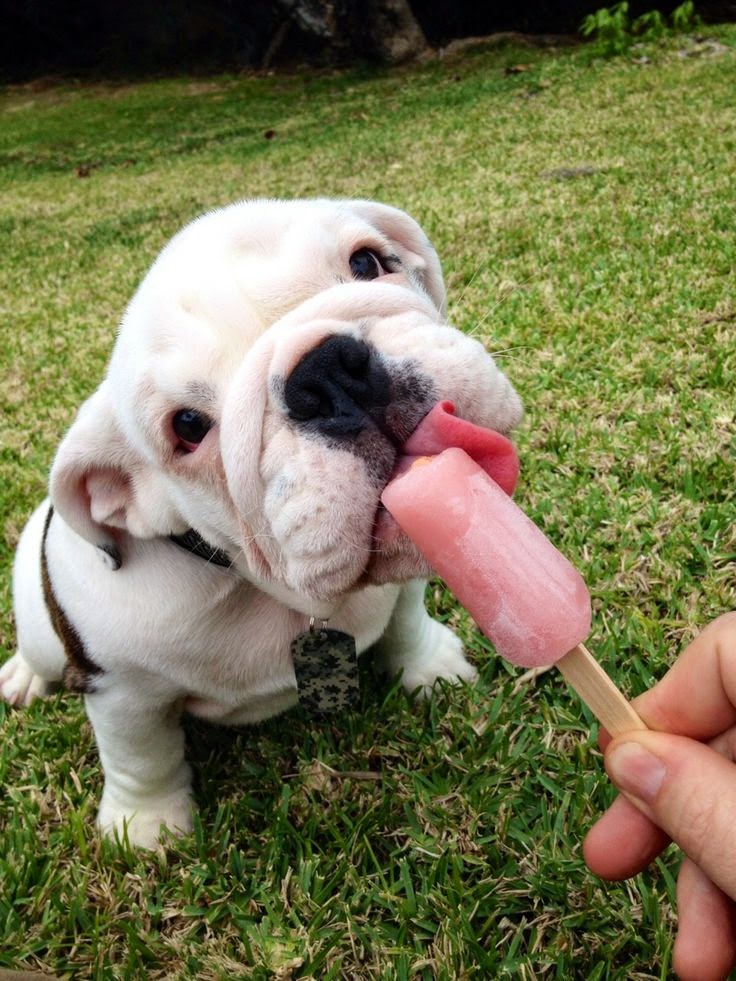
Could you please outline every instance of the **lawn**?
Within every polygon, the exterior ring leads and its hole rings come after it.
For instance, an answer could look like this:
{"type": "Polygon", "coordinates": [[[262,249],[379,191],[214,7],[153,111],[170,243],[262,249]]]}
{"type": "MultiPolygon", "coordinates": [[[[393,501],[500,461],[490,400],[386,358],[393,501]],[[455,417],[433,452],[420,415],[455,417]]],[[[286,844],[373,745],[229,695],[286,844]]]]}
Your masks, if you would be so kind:
{"type": "MultiPolygon", "coordinates": [[[[713,29],[710,48],[682,40],[646,50],[647,59],[597,60],[586,50],[494,49],[403,71],[171,79],[134,83],[11,88],[0,93],[0,304],[2,308],[0,657],[14,650],[9,573],[17,534],[43,491],[53,451],[79,403],[100,379],[125,302],[159,249],[180,226],[203,211],[245,196],[363,196],[405,207],[424,224],[444,261],[453,324],[484,339],[524,397],[528,414],[516,437],[523,464],[518,500],[581,570],[594,598],[594,627],[588,644],[621,687],[633,696],[651,684],[706,621],[734,605],[736,550],[735,450],[736,265],[736,27],[713,29]]],[[[0,706],[0,966],[51,970],[69,978],[627,978],[667,977],[673,936],[675,850],[628,884],[601,884],[580,858],[583,834],[613,796],[602,770],[594,721],[554,671],[530,680],[501,661],[437,581],[427,590],[430,607],[459,630],[481,675],[477,687],[439,690],[430,703],[415,702],[365,671],[361,712],[319,726],[296,713],[245,732],[188,727],[200,814],[195,834],[151,855],[98,841],[93,827],[102,776],[80,698],[65,693],[20,712],[0,706]]]]}

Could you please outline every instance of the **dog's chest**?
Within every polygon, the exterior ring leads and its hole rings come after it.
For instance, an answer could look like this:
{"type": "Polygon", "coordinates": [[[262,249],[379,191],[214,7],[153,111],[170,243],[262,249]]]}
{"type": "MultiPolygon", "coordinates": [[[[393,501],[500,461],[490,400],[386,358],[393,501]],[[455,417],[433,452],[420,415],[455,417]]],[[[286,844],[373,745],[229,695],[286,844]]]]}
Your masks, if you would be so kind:
{"type": "MultiPolygon", "coordinates": [[[[155,542],[138,542],[117,572],[104,568],[95,550],[73,535],[73,549],[61,521],[54,537],[49,537],[49,567],[60,602],[82,638],[91,661],[108,675],[139,673],[143,684],[147,674],[169,683],[173,697],[188,697],[198,714],[221,718],[237,708],[245,709],[244,721],[254,721],[283,710],[296,702],[296,683],[291,651],[293,640],[308,629],[308,618],[293,611],[234,574],[155,542]]],[[[398,591],[396,587],[367,587],[348,598],[330,625],[354,635],[358,651],[364,650],[381,636],[389,620],[398,591]]]]}

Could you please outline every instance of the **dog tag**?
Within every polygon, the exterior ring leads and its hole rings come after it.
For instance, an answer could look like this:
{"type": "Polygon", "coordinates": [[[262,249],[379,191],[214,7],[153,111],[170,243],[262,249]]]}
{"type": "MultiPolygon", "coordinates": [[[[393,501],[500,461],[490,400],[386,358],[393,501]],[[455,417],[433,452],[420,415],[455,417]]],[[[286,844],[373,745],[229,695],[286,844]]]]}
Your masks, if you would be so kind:
{"type": "Polygon", "coordinates": [[[299,703],[309,714],[324,715],[347,710],[356,706],[359,699],[358,661],[354,637],[338,630],[310,625],[310,629],[297,636],[292,643],[291,650],[297,681],[299,703]]]}

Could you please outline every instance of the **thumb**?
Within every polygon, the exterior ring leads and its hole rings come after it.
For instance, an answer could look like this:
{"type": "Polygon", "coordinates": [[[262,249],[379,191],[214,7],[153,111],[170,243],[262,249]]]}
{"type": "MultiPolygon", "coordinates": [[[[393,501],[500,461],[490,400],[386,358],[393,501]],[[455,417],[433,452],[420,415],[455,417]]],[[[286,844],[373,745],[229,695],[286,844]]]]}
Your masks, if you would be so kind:
{"type": "Polygon", "coordinates": [[[648,817],[668,834],[723,892],[736,900],[736,765],[706,745],[685,737],[651,731],[628,733],[612,741],[605,753],[606,770],[617,788],[648,817]]]}

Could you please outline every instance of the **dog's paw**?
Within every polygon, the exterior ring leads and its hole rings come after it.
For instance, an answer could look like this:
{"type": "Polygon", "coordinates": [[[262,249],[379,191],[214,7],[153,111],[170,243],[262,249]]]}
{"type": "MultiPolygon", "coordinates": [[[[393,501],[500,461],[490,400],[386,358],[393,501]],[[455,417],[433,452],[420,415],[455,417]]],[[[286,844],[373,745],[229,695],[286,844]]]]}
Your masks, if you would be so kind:
{"type": "Polygon", "coordinates": [[[12,706],[30,705],[34,698],[47,696],[51,687],[49,683],[35,673],[20,653],[16,653],[0,669],[0,697],[12,706]]]}
{"type": "Polygon", "coordinates": [[[408,693],[418,691],[422,697],[430,697],[434,684],[440,679],[451,683],[472,682],[477,678],[477,670],[465,659],[462,643],[450,628],[436,621],[430,621],[428,641],[420,650],[415,652],[401,664],[403,686],[408,693]]]}
{"type": "Polygon", "coordinates": [[[140,848],[155,849],[167,832],[180,836],[188,835],[193,830],[193,806],[189,790],[183,790],[168,797],[136,805],[132,804],[123,806],[114,803],[103,794],[97,820],[98,829],[106,836],[123,840],[126,836],[129,843],[140,848]]]}

